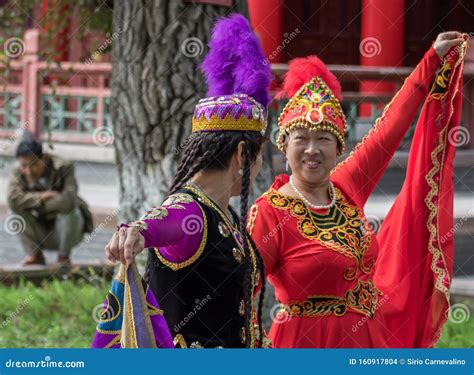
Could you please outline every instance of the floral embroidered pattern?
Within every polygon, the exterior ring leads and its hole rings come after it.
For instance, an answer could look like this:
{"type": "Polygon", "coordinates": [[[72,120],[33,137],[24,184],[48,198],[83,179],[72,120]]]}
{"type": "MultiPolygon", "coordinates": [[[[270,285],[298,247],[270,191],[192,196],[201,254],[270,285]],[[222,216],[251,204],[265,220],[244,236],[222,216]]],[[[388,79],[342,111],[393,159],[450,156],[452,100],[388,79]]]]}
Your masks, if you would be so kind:
{"type": "Polygon", "coordinates": [[[184,207],[181,203],[190,203],[194,201],[192,196],[188,194],[182,193],[171,194],[163,203],[162,206],[164,207],[176,209],[184,209],[184,207]]]}
{"type": "MultiPolygon", "coordinates": [[[[317,241],[322,245],[331,249],[347,257],[354,259],[359,269],[364,273],[369,274],[373,266],[373,262],[365,265],[363,259],[364,255],[370,246],[371,240],[371,231],[370,226],[363,214],[361,210],[357,207],[348,203],[340,190],[336,187],[336,204],[330,209],[328,213],[323,215],[310,210],[303,201],[297,198],[281,194],[281,193],[274,189],[270,189],[265,195],[268,202],[271,206],[281,210],[288,210],[298,221],[297,227],[301,235],[306,238],[317,241]]],[[[356,275],[356,269],[348,269],[344,275],[347,280],[353,280],[356,275]]]]}
{"type": "Polygon", "coordinates": [[[431,90],[430,89],[429,99],[436,99],[438,100],[444,97],[445,93],[446,94],[450,79],[452,68],[450,63],[446,62],[446,63],[442,64],[438,70],[435,77],[431,90]]]}
{"type": "Polygon", "coordinates": [[[280,313],[285,314],[289,314],[293,317],[302,317],[325,316],[330,315],[341,316],[345,315],[347,311],[352,311],[371,318],[374,316],[378,301],[378,297],[381,293],[374,285],[372,280],[364,281],[358,280],[356,286],[352,289],[347,291],[344,297],[321,295],[317,295],[309,296],[305,301],[292,301],[287,304],[282,306],[280,313]]]}
{"type": "Polygon", "coordinates": [[[140,230],[145,230],[145,232],[148,228],[148,224],[145,221],[139,220],[137,221],[136,221],[129,223],[125,225],[126,227],[137,228],[140,230]]]}
{"type": "Polygon", "coordinates": [[[189,203],[193,202],[193,198],[188,194],[181,193],[177,193],[169,196],[163,203],[162,206],[153,207],[144,214],[139,220],[128,223],[126,227],[132,227],[137,228],[140,230],[147,230],[149,225],[143,220],[152,219],[160,220],[167,217],[169,213],[168,209],[186,209],[181,203],[189,203]]]}

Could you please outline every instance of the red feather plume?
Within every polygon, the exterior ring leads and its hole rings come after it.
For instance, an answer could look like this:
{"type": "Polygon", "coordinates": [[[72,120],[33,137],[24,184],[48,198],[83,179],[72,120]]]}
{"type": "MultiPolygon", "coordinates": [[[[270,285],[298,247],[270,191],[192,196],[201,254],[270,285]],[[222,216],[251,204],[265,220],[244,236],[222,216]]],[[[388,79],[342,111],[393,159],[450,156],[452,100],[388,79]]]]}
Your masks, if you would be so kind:
{"type": "Polygon", "coordinates": [[[288,71],[285,75],[283,83],[283,88],[277,94],[277,98],[290,98],[300,89],[302,85],[308,82],[314,77],[319,76],[326,84],[330,88],[334,95],[338,100],[342,100],[341,89],[340,83],[334,75],[329,70],[325,64],[317,57],[313,55],[303,58],[296,58],[290,61],[288,71]]]}

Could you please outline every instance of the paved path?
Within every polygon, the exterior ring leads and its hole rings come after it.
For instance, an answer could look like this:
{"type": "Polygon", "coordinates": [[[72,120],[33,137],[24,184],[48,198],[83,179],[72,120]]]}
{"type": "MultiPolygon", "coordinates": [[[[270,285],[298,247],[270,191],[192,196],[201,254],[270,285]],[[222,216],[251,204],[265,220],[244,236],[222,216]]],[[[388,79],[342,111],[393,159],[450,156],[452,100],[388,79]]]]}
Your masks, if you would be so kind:
{"type": "MultiPolygon", "coordinates": [[[[109,213],[118,207],[118,180],[115,165],[89,162],[76,162],[76,177],[79,182],[79,193],[89,204],[94,213],[109,213]]],[[[73,251],[73,260],[87,260],[103,258],[103,248],[112,235],[113,224],[93,235],[88,243],[83,242],[73,251]]],[[[16,237],[5,232],[5,228],[1,224],[0,229],[0,264],[3,264],[20,261],[24,255],[16,237]]],[[[395,195],[386,195],[378,193],[372,196],[365,208],[366,215],[374,220],[385,217],[395,198],[395,195]]],[[[456,193],[454,206],[456,218],[474,217],[474,194],[456,193]]],[[[1,218],[2,222],[5,218],[6,192],[10,171],[13,164],[13,158],[4,164],[0,170],[0,208],[3,207],[1,218]]],[[[47,253],[47,260],[54,261],[56,255],[52,253],[47,253]]]]}

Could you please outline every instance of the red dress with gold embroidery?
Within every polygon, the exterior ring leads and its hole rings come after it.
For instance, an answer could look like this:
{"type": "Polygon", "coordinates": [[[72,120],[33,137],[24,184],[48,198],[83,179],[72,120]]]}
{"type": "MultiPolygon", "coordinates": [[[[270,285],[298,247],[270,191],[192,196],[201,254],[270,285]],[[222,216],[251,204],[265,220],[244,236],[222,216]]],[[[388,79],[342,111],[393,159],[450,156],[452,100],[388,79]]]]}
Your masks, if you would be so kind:
{"type": "Polygon", "coordinates": [[[273,347],[367,348],[432,346],[436,342],[448,311],[449,288],[452,272],[452,237],[440,244],[439,234],[447,233],[452,226],[452,161],[455,147],[447,139],[447,134],[457,130],[460,118],[462,69],[462,57],[452,55],[441,66],[439,58],[431,48],[384,111],[370,132],[345,161],[339,164],[329,176],[336,188],[336,205],[328,210],[312,210],[300,199],[282,194],[277,190],[290,179],[285,175],[278,176],[271,188],[256,201],[249,213],[248,228],[264,259],[266,274],[281,305],[270,331],[273,347]],[[412,144],[403,188],[377,235],[372,232],[363,211],[364,205],[377,184],[427,94],[427,98],[418,122],[412,144]]]}

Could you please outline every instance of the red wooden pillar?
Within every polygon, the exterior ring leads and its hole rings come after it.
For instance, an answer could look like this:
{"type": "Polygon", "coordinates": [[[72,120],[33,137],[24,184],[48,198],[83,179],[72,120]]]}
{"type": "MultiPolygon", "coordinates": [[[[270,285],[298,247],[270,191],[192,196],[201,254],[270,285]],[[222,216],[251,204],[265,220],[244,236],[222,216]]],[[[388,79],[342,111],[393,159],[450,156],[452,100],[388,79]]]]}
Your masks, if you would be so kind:
{"type": "Polygon", "coordinates": [[[58,5],[59,0],[42,0],[41,5],[41,19],[43,20],[42,31],[48,33],[52,33],[53,37],[52,42],[52,46],[53,53],[52,60],[56,62],[66,61],[68,60],[69,46],[68,33],[69,35],[70,22],[66,22],[66,26],[60,29],[48,15],[54,12],[59,12],[60,16],[68,16],[70,4],[65,3],[58,5]],[[59,6],[59,10],[54,9],[59,6]]]}
{"type": "Polygon", "coordinates": [[[40,31],[37,29],[30,29],[25,32],[24,36],[25,48],[25,52],[22,58],[23,65],[22,76],[22,87],[21,120],[22,128],[30,132],[36,137],[38,137],[40,133],[40,126],[39,124],[41,116],[40,111],[40,104],[38,78],[38,60],[40,31]]]}
{"type": "Polygon", "coordinates": [[[282,0],[248,0],[248,4],[250,20],[253,29],[258,36],[262,44],[265,55],[268,57],[271,63],[281,62],[282,58],[281,49],[283,48],[278,48],[282,42],[283,38],[283,9],[282,0]]]}
{"type": "MultiPolygon", "coordinates": [[[[363,66],[399,66],[402,64],[404,49],[404,20],[405,0],[362,0],[361,32],[360,53],[360,64],[363,66]]],[[[362,81],[359,90],[363,93],[392,93],[394,89],[394,83],[382,83],[371,81],[362,81]]],[[[361,117],[370,115],[370,105],[361,105],[360,112],[361,117]]]]}

